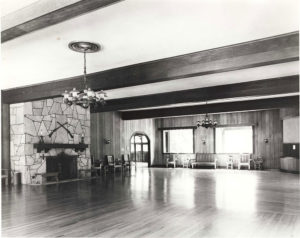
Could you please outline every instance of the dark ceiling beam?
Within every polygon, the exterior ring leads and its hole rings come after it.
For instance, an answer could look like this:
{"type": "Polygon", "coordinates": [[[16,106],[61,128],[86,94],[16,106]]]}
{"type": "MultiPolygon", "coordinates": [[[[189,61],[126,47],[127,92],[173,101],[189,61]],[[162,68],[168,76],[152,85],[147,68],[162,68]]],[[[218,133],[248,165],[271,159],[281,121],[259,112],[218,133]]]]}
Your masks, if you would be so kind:
{"type": "Polygon", "coordinates": [[[91,112],[102,112],[122,110],[138,108],[160,106],[181,103],[186,103],[212,100],[239,97],[261,96],[291,93],[299,92],[299,78],[298,74],[293,76],[290,76],[271,79],[260,80],[242,83],[233,84],[210,87],[179,91],[156,94],[111,100],[108,100],[106,106],[91,108],[91,112]]]}
{"type": "Polygon", "coordinates": [[[299,107],[299,96],[289,96],[291,97],[286,97],[266,99],[254,100],[243,101],[224,103],[220,103],[204,105],[191,106],[181,107],[163,108],[159,109],[143,110],[132,111],[122,112],[121,115],[123,120],[130,120],[150,118],[170,117],[175,116],[194,115],[198,114],[211,113],[221,113],[242,111],[261,110],[272,109],[295,106],[299,107]]]}
{"type": "MultiPolygon", "coordinates": [[[[88,75],[88,83],[91,88],[95,90],[103,90],[134,86],[190,77],[207,75],[269,65],[299,60],[299,32],[293,32],[288,34],[271,37],[239,44],[212,49],[164,59],[127,66],[95,73],[88,75]]],[[[6,90],[2,92],[5,103],[13,103],[36,100],[60,96],[66,90],[70,90],[74,87],[78,88],[82,88],[82,76],[62,80],[58,80],[36,85],[6,90]]]]}
{"type": "MultiPolygon", "coordinates": [[[[81,0],[72,4],[61,7],[56,9],[52,7],[53,3],[45,1],[44,0],[45,4],[41,6],[39,2],[32,4],[24,9],[19,10],[11,14],[16,18],[20,18],[24,19],[24,22],[6,29],[1,32],[1,42],[3,43],[10,40],[40,29],[65,21],[83,14],[99,9],[117,2],[122,0],[81,0]],[[49,7],[49,3],[51,5],[51,9],[48,13],[42,15],[26,21],[31,14],[37,14],[36,11],[40,10],[35,6],[42,7],[44,12],[45,8],[49,7]],[[25,15],[26,18],[24,18],[24,13],[25,15]]],[[[5,21],[5,16],[2,20],[2,22],[5,21]]]]}

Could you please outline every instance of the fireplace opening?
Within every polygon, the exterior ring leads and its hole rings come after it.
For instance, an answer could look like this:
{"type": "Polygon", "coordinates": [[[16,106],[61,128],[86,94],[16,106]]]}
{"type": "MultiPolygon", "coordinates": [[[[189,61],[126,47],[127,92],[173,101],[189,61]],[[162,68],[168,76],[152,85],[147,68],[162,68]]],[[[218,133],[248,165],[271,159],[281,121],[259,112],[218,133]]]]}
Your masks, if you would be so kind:
{"type": "MultiPolygon", "coordinates": [[[[47,156],[46,159],[46,172],[49,173],[54,172],[58,172],[58,176],[59,180],[64,180],[77,178],[77,156],[72,155],[68,155],[63,152],[55,156],[47,156]]],[[[47,181],[52,181],[50,180],[54,178],[49,177],[48,176],[47,181]]]]}

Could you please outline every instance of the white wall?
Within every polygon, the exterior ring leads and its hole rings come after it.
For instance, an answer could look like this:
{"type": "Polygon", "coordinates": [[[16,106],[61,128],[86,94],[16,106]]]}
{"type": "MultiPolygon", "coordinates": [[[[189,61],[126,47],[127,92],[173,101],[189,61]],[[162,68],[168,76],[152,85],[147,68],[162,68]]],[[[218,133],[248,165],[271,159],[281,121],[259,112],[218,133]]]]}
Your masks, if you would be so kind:
{"type": "Polygon", "coordinates": [[[299,117],[295,117],[291,118],[285,119],[283,121],[283,143],[299,143],[299,117]]]}

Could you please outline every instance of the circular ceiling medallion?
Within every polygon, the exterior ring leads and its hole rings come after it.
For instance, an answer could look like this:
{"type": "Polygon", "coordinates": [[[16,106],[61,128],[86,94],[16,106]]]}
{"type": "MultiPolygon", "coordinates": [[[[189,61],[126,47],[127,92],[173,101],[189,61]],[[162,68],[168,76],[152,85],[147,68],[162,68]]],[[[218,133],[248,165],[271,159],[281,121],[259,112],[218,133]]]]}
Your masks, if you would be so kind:
{"type": "Polygon", "coordinates": [[[73,41],[75,42],[70,42],[69,45],[68,45],[71,50],[82,53],[86,52],[87,53],[91,53],[98,52],[101,48],[101,46],[97,43],[82,41],[73,41]]]}

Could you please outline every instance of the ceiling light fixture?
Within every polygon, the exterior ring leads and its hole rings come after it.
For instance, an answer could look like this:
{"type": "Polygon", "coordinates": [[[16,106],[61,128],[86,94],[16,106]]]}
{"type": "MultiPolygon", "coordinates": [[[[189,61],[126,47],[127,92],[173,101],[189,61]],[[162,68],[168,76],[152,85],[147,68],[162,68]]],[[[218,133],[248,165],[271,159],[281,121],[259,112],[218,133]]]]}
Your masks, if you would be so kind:
{"type": "MultiPolygon", "coordinates": [[[[214,120],[209,119],[208,115],[206,112],[205,119],[201,121],[197,121],[197,127],[201,127],[199,126],[206,128],[206,129],[209,128],[215,128],[217,125],[218,124],[217,121],[212,121],[214,120]]],[[[206,104],[207,106],[207,101],[206,104]]]]}
{"type": "Polygon", "coordinates": [[[83,87],[83,91],[79,91],[75,88],[69,92],[66,90],[63,94],[63,102],[69,105],[75,104],[73,105],[78,105],[84,108],[88,108],[91,105],[96,106],[99,104],[103,105],[107,102],[105,102],[105,97],[107,97],[107,95],[103,90],[94,92],[90,87],[89,89],[87,85],[86,70],[86,53],[94,53],[99,51],[101,47],[98,43],[86,42],[81,41],[78,41],[74,42],[70,42],[68,46],[71,50],[85,54],[84,55],[84,62],[83,87]]]}

